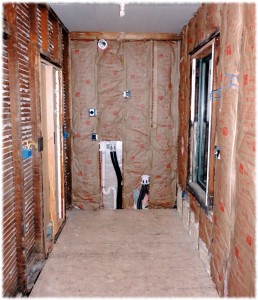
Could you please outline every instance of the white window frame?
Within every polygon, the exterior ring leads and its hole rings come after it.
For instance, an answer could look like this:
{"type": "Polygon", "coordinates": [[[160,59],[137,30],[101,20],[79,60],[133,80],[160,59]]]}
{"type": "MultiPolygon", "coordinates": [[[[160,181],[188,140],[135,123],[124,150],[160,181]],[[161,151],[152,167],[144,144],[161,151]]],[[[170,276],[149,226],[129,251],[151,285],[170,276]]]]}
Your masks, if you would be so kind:
{"type": "Polygon", "coordinates": [[[210,170],[210,152],[211,138],[212,116],[212,99],[211,95],[213,83],[213,74],[214,56],[215,42],[215,38],[214,38],[197,51],[191,56],[192,73],[191,76],[191,112],[190,116],[191,128],[190,135],[191,141],[190,158],[190,162],[189,183],[195,183],[195,185],[199,191],[197,194],[201,194],[201,200],[205,207],[209,207],[209,186],[210,180],[209,176],[210,170]],[[201,186],[196,182],[195,173],[196,164],[197,158],[196,159],[197,151],[196,149],[198,142],[196,139],[197,133],[197,129],[198,121],[195,121],[196,84],[196,63],[202,54],[203,58],[211,54],[211,58],[209,68],[210,73],[208,87],[208,107],[207,107],[209,123],[208,134],[208,154],[207,169],[206,186],[206,190],[201,190],[201,186]]]}

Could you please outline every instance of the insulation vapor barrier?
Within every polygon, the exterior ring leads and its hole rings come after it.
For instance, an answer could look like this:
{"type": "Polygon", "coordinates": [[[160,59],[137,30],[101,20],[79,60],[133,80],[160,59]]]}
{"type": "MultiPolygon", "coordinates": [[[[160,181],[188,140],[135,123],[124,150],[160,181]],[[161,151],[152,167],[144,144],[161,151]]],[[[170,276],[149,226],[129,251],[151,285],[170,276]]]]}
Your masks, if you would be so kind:
{"type": "Polygon", "coordinates": [[[99,141],[123,141],[123,208],[134,207],[133,190],[140,188],[141,175],[150,174],[149,208],[174,207],[176,196],[176,174],[177,160],[176,156],[177,140],[177,112],[179,69],[179,42],[139,41],[107,41],[108,47],[102,51],[97,45],[97,41],[72,41],[71,45],[72,87],[72,119],[73,151],[72,155],[73,191],[73,200],[75,204],[91,208],[99,208],[101,199],[99,160],[99,141]],[[88,110],[92,108],[97,109],[97,117],[89,117],[88,110]],[[97,133],[98,141],[91,141],[92,133],[97,133]],[[129,91],[130,95],[127,99],[123,95],[124,91],[129,91]]]}
{"type": "MultiPolygon", "coordinates": [[[[226,4],[203,4],[182,32],[182,42],[180,66],[179,121],[178,157],[179,185],[186,190],[188,165],[188,140],[190,85],[189,80],[191,72],[189,54],[193,49],[202,43],[213,33],[219,32],[220,45],[215,51],[214,90],[222,90],[219,98],[213,99],[215,130],[215,141],[211,146],[212,152],[216,144],[221,150],[221,159],[215,161],[214,202],[212,223],[205,224],[199,218],[200,237],[205,243],[210,253],[210,261],[211,275],[221,296],[253,296],[255,292],[255,254],[254,240],[255,236],[255,197],[256,193],[255,184],[255,157],[256,153],[255,126],[255,22],[255,4],[226,4]]],[[[191,208],[197,218],[199,209],[194,209],[193,200],[191,208]]]]}
{"type": "Polygon", "coordinates": [[[255,118],[255,101],[256,97],[255,92],[256,73],[255,66],[256,61],[255,54],[255,38],[256,34],[255,29],[255,4],[249,6],[245,5],[243,9],[243,22],[242,47],[240,65],[240,76],[239,83],[241,87],[239,90],[239,98],[237,111],[238,117],[237,123],[236,146],[236,159],[235,163],[236,181],[234,194],[235,202],[235,224],[233,236],[231,259],[230,263],[232,266],[229,278],[230,282],[229,294],[234,295],[243,296],[247,295],[252,296],[253,291],[255,291],[255,247],[256,203],[256,176],[255,172],[256,150],[256,137],[255,129],[256,125],[255,118]],[[243,272],[244,268],[247,271],[243,272]]]}

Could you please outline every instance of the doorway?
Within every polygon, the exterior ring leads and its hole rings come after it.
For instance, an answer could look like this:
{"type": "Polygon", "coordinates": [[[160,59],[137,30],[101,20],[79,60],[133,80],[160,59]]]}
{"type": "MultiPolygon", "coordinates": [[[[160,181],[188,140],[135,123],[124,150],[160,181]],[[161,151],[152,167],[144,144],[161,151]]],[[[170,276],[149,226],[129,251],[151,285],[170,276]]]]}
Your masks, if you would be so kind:
{"type": "Polygon", "coordinates": [[[65,216],[64,203],[64,180],[63,147],[62,129],[63,119],[61,80],[62,80],[61,69],[42,59],[40,66],[40,82],[41,104],[41,123],[43,139],[42,155],[43,169],[43,219],[45,252],[47,253],[49,248],[51,245],[54,237],[58,231],[62,223],[65,216]]]}

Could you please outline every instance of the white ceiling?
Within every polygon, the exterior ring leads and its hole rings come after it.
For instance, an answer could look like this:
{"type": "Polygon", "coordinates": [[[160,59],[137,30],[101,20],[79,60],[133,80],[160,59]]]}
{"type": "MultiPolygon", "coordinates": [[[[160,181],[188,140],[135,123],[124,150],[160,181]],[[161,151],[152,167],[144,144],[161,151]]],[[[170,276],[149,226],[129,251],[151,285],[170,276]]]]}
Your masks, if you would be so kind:
{"type": "Polygon", "coordinates": [[[156,3],[131,3],[125,4],[125,16],[121,18],[119,15],[120,11],[120,3],[74,3],[66,2],[64,3],[51,3],[49,4],[69,31],[88,32],[141,32],[146,33],[150,32],[157,33],[180,33],[184,25],[187,24],[190,19],[201,5],[201,3],[183,3],[178,2],[156,3]]]}

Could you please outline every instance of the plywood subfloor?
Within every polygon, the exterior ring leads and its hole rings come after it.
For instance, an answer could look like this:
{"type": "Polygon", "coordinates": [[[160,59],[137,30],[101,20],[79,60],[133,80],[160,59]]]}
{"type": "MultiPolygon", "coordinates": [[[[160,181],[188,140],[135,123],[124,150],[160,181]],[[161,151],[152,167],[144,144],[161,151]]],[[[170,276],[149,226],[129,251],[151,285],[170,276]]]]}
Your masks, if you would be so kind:
{"type": "Polygon", "coordinates": [[[198,251],[194,247],[190,237],[183,227],[182,221],[175,210],[165,209],[158,210],[124,210],[70,211],[67,222],[29,297],[137,297],[218,297],[214,285],[199,258],[198,251]]]}

